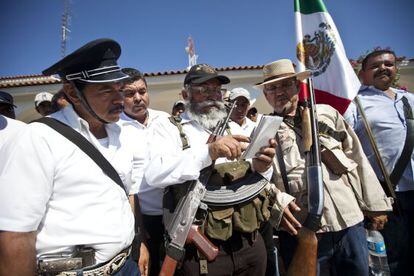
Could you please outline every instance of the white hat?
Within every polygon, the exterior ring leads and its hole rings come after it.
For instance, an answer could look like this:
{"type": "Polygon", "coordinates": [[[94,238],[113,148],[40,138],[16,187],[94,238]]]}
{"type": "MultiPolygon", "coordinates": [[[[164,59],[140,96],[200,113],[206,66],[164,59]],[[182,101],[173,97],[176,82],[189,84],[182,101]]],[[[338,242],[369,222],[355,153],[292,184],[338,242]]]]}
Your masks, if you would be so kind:
{"type": "Polygon", "coordinates": [[[290,78],[295,77],[299,80],[302,81],[310,76],[311,72],[307,70],[300,72],[296,73],[292,62],[288,59],[282,59],[277,61],[264,65],[263,70],[263,75],[264,79],[263,82],[258,83],[255,85],[260,87],[266,84],[277,82],[286,79],[290,78]]]}
{"type": "Polygon", "coordinates": [[[229,100],[232,101],[236,99],[238,97],[243,97],[250,101],[250,95],[249,91],[241,87],[238,87],[231,90],[229,96],[229,100]]]}
{"type": "Polygon", "coordinates": [[[48,92],[42,92],[37,94],[36,94],[34,102],[35,102],[35,106],[38,107],[40,103],[47,101],[51,102],[54,95],[48,92]]]}

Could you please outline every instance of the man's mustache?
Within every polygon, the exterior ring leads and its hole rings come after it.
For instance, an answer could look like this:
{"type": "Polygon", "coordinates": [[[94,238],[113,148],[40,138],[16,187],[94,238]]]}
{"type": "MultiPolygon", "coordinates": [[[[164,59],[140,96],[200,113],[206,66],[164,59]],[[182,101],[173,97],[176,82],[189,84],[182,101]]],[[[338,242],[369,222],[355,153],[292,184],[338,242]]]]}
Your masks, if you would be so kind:
{"type": "Polygon", "coordinates": [[[119,105],[116,105],[111,108],[110,107],[109,113],[118,112],[118,111],[122,111],[124,110],[124,106],[121,104],[117,104],[119,105]]]}
{"type": "Polygon", "coordinates": [[[389,76],[387,77],[391,77],[391,72],[388,70],[381,70],[374,74],[374,77],[378,77],[384,75],[389,76]]]}
{"type": "Polygon", "coordinates": [[[203,101],[205,102],[198,103],[198,105],[200,108],[204,108],[205,107],[214,105],[218,107],[222,106],[221,102],[222,103],[223,102],[217,101],[207,100],[209,101],[203,101]]]}

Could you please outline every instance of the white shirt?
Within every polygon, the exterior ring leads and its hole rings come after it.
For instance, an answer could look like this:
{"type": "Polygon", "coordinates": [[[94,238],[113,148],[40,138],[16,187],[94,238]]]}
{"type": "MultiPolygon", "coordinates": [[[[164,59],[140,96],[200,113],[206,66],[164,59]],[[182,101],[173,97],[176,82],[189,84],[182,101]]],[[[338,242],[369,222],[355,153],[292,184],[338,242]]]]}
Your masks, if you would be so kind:
{"type": "MultiPolygon", "coordinates": [[[[149,109],[147,127],[136,120],[123,113],[120,120],[118,122],[122,129],[120,138],[122,144],[130,144],[134,149],[134,160],[141,160],[141,165],[137,164],[135,165],[144,168],[149,154],[149,147],[148,142],[150,142],[148,138],[151,136],[152,126],[159,118],[168,118],[170,115],[166,112],[149,109]]],[[[162,205],[163,189],[149,186],[145,178],[143,178],[143,170],[142,173],[136,176],[142,181],[137,181],[139,184],[137,190],[141,211],[142,214],[149,215],[163,215],[162,205]]]]}
{"type": "Polygon", "coordinates": [[[232,130],[232,134],[244,135],[245,136],[250,137],[251,134],[257,125],[256,122],[253,121],[246,117],[244,122],[241,126],[237,123],[233,121],[229,122],[229,125],[232,130]],[[237,130],[237,129],[241,130],[241,132],[239,134],[237,130]],[[236,125],[239,127],[239,128],[236,127],[236,125]],[[234,132],[233,130],[234,127],[234,132]]]}
{"type": "MultiPolygon", "coordinates": [[[[189,180],[193,180],[199,177],[200,170],[208,166],[212,163],[207,144],[206,143],[209,137],[210,133],[194,121],[189,119],[186,112],[181,115],[182,119],[181,124],[189,142],[190,148],[182,151],[182,143],[178,128],[166,118],[158,120],[153,126],[153,136],[151,139],[150,158],[149,163],[145,171],[145,177],[149,185],[158,188],[164,188],[168,186],[183,183],[189,180]]],[[[272,169],[270,169],[263,174],[269,180],[273,170],[272,169]]],[[[218,158],[217,163],[227,162],[225,158],[218,158]]]]}
{"type": "MultiPolygon", "coordinates": [[[[19,232],[37,231],[36,249],[38,257],[46,253],[55,253],[70,250],[77,245],[88,245],[96,250],[95,258],[98,263],[105,262],[130,245],[134,237],[134,217],[127,197],[123,189],[115,183],[78,147],[48,126],[40,123],[30,123],[14,142],[17,146],[11,151],[9,147],[1,149],[0,156],[6,156],[6,161],[0,163],[0,230],[19,232]]],[[[79,132],[103,153],[115,168],[128,188],[131,189],[132,155],[121,146],[119,139],[120,128],[115,124],[106,124],[109,142],[108,151],[103,151],[99,142],[89,130],[88,123],[77,115],[70,105],[69,106],[50,116],[63,122],[79,132]]]]}
{"type": "Polygon", "coordinates": [[[150,127],[153,123],[155,121],[159,118],[164,117],[170,117],[171,115],[163,111],[156,110],[148,108],[147,110],[148,112],[148,116],[147,125],[142,124],[136,120],[130,117],[124,113],[121,114],[121,118],[119,119],[126,121],[135,122],[135,126],[138,128],[142,129],[146,129],[150,127]]]}
{"type": "Polygon", "coordinates": [[[0,150],[2,146],[2,145],[6,143],[7,140],[12,139],[21,131],[25,128],[26,124],[20,121],[9,118],[0,114],[0,150]]]}

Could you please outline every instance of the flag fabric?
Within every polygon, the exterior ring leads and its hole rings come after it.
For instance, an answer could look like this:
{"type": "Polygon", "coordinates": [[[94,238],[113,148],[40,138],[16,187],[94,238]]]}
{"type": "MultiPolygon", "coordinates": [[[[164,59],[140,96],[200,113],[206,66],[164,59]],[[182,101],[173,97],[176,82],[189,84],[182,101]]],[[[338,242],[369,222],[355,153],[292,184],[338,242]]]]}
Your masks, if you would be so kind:
{"type": "Polygon", "coordinates": [[[187,46],[185,49],[188,54],[189,66],[189,68],[197,64],[197,60],[198,56],[195,53],[194,41],[193,40],[191,36],[189,36],[187,42],[187,46]]]}
{"type": "Polygon", "coordinates": [[[316,103],[322,103],[331,105],[335,108],[342,114],[346,111],[347,107],[356,95],[360,87],[360,83],[346,55],[340,36],[336,27],[322,0],[294,0],[294,6],[296,26],[296,52],[298,60],[298,68],[301,72],[306,69],[312,71],[316,103]]]}

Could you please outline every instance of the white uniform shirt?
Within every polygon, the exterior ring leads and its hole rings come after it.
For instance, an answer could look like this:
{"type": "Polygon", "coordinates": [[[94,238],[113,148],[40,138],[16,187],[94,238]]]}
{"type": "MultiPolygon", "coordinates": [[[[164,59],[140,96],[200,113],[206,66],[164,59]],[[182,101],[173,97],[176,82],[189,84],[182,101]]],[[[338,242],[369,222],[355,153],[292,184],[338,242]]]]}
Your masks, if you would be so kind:
{"type": "MultiPolygon", "coordinates": [[[[132,147],[135,148],[134,152],[135,160],[142,160],[142,163],[145,163],[149,153],[148,151],[149,147],[148,143],[148,139],[151,134],[153,123],[160,118],[167,118],[171,115],[165,112],[151,109],[148,109],[148,118],[147,127],[136,120],[129,117],[125,114],[121,114],[121,120],[118,121],[118,125],[120,125],[122,129],[120,138],[122,144],[127,143],[132,144],[132,147]]],[[[149,215],[162,215],[162,205],[163,189],[149,186],[145,178],[144,178],[139,182],[138,191],[138,195],[141,211],[142,214],[149,215]]],[[[139,178],[143,178],[140,174],[139,178]]]]}
{"type": "Polygon", "coordinates": [[[148,118],[147,125],[142,124],[136,120],[128,116],[124,113],[121,114],[121,120],[125,121],[134,122],[135,126],[136,127],[140,129],[148,129],[153,123],[155,121],[159,118],[162,117],[167,117],[171,116],[171,115],[163,111],[156,110],[148,108],[147,110],[148,112],[148,118]]]}
{"type": "Polygon", "coordinates": [[[12,139],[18,135],[19,131],[23,130],[26,125],[26,124],[20,121],[9,118],[0,114],[0,148],[1,150],[3,144],[5,144],[7,140],[12,139]]]}
{"type": "MultiPolygon", "coordinates": [[[[7,156],[5,162],[0,162],[0,230],[19,232],[37,231],[36,249],[38,258],[41,254],[61,252],[71,250],[77,245],[85,245],[93,247],[96,251],[95,256],[97,263],[105,262],[130,245],[134,237],[134,217],[127,197],[123,189],[116,184],[79,148],[60,134],[46,125],[39,123],[32,123],[27,126],[25,130],[14,142],[14,150],[4,147],[0,153],[2,157],[7,156]]],[[[80,133],[99,149],[120,174],[122,180],[129,185],[128,190],[131,189],[132,154],[121,146],[119,139],[120,128],[115,124],[107,124],[106,129],[108,134],[109,144],[107,151],[103,151],[99,142],[89,130],[88,123],[82,119],[69,106],[51,116],[67,124],[80,133]]]]}
{"type": "Polygon", "coordinates": [[[232,130],[232,134],[244,135],[245,136],[250,137],[251,134],[257,125],[256,122],[253,121],[246,117],[245,120],[245,122],[241,126],[237,123],[233,121],[230,122],[229,125],[232,130]],[[242,131],[239,134],[237,130],[238,129],[242,131]],[[238,128],[234,126],[237,125],[238,127],[238,128]],[[234,127],[234,132],[233,130],[234,127]]]}
{"type": "MultiPolygon", "coordinates": [[[[181,124],[189,142],[190,148],[182,151],[182,143],[178,128],[170,122],[168,118],[164,118],[157,121],[153,126],[153,136],[151,139],[150,158],[149,163],[145,171],[145,177],[149,185],[159,188],[164,188],[170,185],[173,185],[196,179],[199,177],[200,170],[210,165],[212,162],[209,152],[208,146],[206,143],[211,134],[203,128],[197,123],[189,119],[186,112],[181,115],[182,119],[181,124]]],[[[272,169],[270,169],[263,174],[269,180],[272,173],[272,169]]],[[[218,158],[217,163],[226,162],[225,158],[218,158]]]]}

